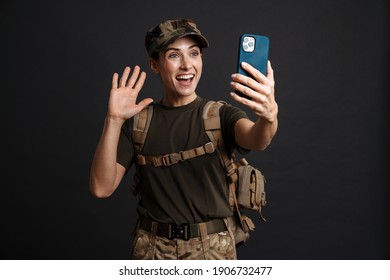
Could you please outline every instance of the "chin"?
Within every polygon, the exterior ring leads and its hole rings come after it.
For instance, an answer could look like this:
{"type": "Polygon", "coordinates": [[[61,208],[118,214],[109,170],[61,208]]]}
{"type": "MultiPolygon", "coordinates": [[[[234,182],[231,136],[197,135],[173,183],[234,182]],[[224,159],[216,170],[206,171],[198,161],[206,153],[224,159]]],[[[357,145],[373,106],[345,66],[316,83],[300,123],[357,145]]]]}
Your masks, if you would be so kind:
{"type": "Polygon", "coordinates": [[[187,97],[192,95],[195,94],[195,90],[190,90],[192,91],[179,91],[178,93],[180,96],[187,97]]]}

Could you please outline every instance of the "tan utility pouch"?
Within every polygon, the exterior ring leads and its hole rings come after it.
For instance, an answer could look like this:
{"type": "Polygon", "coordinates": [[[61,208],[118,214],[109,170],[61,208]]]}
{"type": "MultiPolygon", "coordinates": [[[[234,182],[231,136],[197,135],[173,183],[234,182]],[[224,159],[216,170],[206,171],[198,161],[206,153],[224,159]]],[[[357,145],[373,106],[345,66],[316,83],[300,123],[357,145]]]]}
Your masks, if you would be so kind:
{"type": "MultiPolygon", "coordinates": [[[[259,212],[261,218],[264,222],[266,220],[261,213],[262,209],[266,204],[265,179],[260,170],[248,164],[248,163],[245,159],[241,159],[239,162],[237,171],[238,175],[238,179],[236,189],[237,202],[240,208],[248,209],[254,211],[259,212]]],[[[245,231],[245,222],[243,218],[244,229],[245,231]]],[[[249,223],[249,229],[250,227],[250,221],[249,223]]]]}
{"type": "Polygon", "coordinates": [[[227,218],[228,223],[231,230],[234,236],[235,243],[237,247],[241,246],[242,245],[247,241],[249,240],[250,234],[250,229],[244,230],[242,226],[244,224],[239,220],[243,218],[242,215],[238,215],[237,211],[234,211],[233,215],[227,218]]]}

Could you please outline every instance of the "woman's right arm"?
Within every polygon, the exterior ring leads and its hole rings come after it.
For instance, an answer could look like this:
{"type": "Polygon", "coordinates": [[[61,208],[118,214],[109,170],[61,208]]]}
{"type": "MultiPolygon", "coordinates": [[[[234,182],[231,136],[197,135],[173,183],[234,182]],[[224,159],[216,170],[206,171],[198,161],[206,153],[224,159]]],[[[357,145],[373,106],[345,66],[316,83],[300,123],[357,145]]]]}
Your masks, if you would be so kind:
{"type": "Polygon", "coordinates": [[[149,97],[136,104],[136,100],[146,78],[146,73],[141,71],[139,66],[135,66],[132,74],[129,79],[130,68],[126,67],[118,83],[118,74],[114,73],[112,80],[112,88],[110,92],[108,111],[101,136],[94,155],[91,167],[90,176],[90,192],[97,197],[108,197],[115,191],[122,179],[126,171],[124,167],[117,163],[117,149],[121,128],[124,122],[140,112],[140,111],[154,101],[149,97]]]}

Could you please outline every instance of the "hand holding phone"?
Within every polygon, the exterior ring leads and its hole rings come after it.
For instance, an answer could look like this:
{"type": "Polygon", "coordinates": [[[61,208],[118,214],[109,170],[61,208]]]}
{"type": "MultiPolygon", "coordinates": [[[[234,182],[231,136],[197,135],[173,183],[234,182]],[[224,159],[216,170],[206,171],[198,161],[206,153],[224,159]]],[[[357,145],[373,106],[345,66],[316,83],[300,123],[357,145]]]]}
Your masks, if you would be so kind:
{"type": "MultiPolygon", "coordinates": [[[[251,77],[249,73],[242,68],[241,63],[246,62],[251,65],[255,68],[259,70],[262,74],[267,75],[267,67],[269,48],[269,39],[267,36],[252,34],[244,34],[240,36],[237,66],[237,73],[251,77]]],[[[236,91],[237,95],[251,99],[251,98],[240,92],[236,91]]]]}

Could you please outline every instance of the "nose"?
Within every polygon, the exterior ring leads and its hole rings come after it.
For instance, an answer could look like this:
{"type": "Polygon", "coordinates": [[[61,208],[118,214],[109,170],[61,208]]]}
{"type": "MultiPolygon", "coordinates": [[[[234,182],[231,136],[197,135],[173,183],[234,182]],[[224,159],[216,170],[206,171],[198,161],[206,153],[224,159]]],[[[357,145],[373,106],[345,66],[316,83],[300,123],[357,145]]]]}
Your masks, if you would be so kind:
{"type": "Polygon", "coordinates": [[[180,67],[182,68],[180,69],[187,70],[191,69],[191,64],[188,58],[184,56],[182,59],[180,67]]]}

